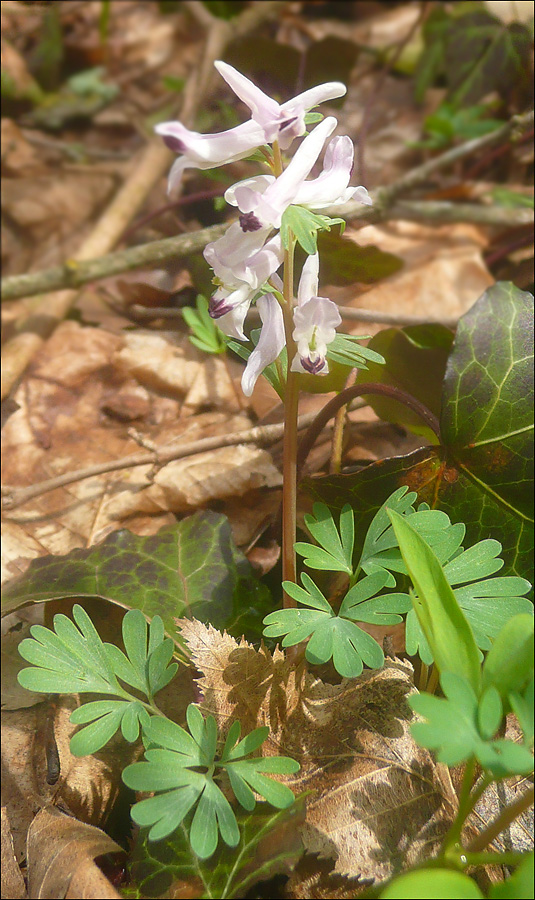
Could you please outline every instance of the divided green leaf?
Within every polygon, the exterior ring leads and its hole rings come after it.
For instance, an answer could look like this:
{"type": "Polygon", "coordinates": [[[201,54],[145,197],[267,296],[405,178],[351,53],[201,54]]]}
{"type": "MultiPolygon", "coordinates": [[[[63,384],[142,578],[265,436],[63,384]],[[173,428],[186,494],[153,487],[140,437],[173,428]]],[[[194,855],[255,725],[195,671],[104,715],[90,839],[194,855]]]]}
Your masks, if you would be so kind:
{"type": "Polygon", "coordinates": [[[124,739],[132,743],[139,738],[140,726],[144,731],[150,720],[148,709],[155,693],[170,682],[178,668],[176,663],[170,664],[174,648],[173,640],[165,638],[163,622],[159,616],[155,616],[149,626],[140,610],[131,610],[123,616],[122,631],[126,655],[114,645],[103,643],[88,615],[82,607],[75,603],[73,610],[74,623],[66,616],[59,614],[54,617],[54,631],[39,625],[31,626],[32,637],[21,642],[19,652],[33,666],[21,670],[18,675],[19,684],[30,690],[51,693],[82,693],[87,692],[114,695],[117,699],[99,700],[82,705],[71,713],[71,723],[87,725],[71,738],[71,752],[76,756],[88,755],[102,748],[120,728],[124,739]],[[120,685],[119,680],[146,695],[149,704],[143,703],[120,685]]]}
{"type": "Polygon", "coordinates": [[[131,817],[142,827],[149,827],[148,840],[155,841],[167,837],[179,828],[190,811],[195,807],[189,834],[192,849],[202,859],[207,859],[216,851],[219,837],[230,847],[238,846],[240,835],[234,811],[214,779],[218,769],[225,769],[237,800],[247,811],[252,811],[256,802],[253,790],[274,806],[281,809],[288,807],[294,802],[294,795],[288,787],[272,780],[269,774],[290,774],[298,771],[299,763],[287,757],[243,758],[259,748],[267,736],[268,728],[257,728],[236,745],[240,733],[239,723],[232,724],[221,755],[217,757],[217,729],[215,719],[209,715],[206,719],[195,705],[190,703],[186,715],[189,732],[169,720],[154,717],[145,724],[144,735],[149,744],[144,760],[128,766],[123,773],[123,780],[128,787],[138,791],[154,791],[156,795],[134,804],[131,817]]]}
{"type": "Polygon", "coordinates": [[[299,244],[308,255],[316,254],[318,231],[329,231],[333,225],[340,224],[342,232],[345,227],[345,220],[339,217],[333,218],[315,213],[305,207],[291,205],[287,208],[282,217],[281,226],[281,235],[283,246],[288,249],[291,235],[293,235],[299,244]]]}
{"type": "Polygon", "coordinates": [[[313,515],[307,513],[303,519],[309,531],[318,543],[320,547],[304,542],[299,542],[294,545],[296,552],[305,557],[305,564],[311,568],[344,572],[351,576],[353,572],[352,562],[354,539],[354,522],[353,511],[348,504],[341,510],[339,530],[337,529],[331,512],[325,504],[314,504],[313,515]]]}
{"type": "Polygon", "coordinates": [[[533,757],[528,748],[509,740],[492,740],[502,722],[503,709],[498,691],[492,687],[483,692],[478,700],[470,683],[461,675],[448,670],[441,675],[440,683],[445,696],[441,698],[426,694],[411,696],[408,701],[412,709],[427,721],[413,724],[411,730],[414,738],[421,746],[434,750],[439,761],[452,766],[474,757],[496,778],[529,774],[533,768],[533,757]]]}
{"type": "Polygon", "coordinates": [[[278,610],[265,617],[264,635],[268,637],[285,636],[282,642],[283,647],[293,646],[309,638],[305,653],[307,660],[314,664],[323,664],[332,659],[337,672],[344,677],[352,678],[361,674],[364,664],[371,668],[380,668],[384,662],[384,654],[378,643],[355,623],[361,621],[381,622],[381,613],[391,611],[387,599],[382,607],[380,601],[386,599],[375,597],[386,583],[386,573],[376,572],[357,583],[347,595],[337,615],[320,590],[305,572],[301,577],[303,588],[288,581],[283,583],[283,587],[290,596],[308,609],[294,608],[278,610]]]}

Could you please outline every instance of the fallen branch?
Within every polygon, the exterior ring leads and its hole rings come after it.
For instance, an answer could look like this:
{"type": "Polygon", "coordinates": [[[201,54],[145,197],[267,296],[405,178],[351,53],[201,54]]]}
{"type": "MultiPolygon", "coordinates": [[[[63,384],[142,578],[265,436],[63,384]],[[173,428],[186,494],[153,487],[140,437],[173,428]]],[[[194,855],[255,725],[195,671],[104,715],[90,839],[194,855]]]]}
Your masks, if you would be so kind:
{"type": "MultiPolygon", "coordinates": [[[[88,260],[69,260],[63,265],[39,272],[7,277],[2,282],[2,297],[4,301],[41,294],[45,291],[78,288],[86,284],[144,266],[173,259],[185,258],[194,253],[202,251],[206,244],[222,236],[229,224],[216,225],[194,232],[163,239],[88,260]]],[[[324,211],[328,214],[341,215],[351,220],[365,219],[367,223],[399,220],[414,221],[438,225],[455,222],[465,222],[504,227],[514,227],[534,223],[534,212],[526,208],[512,208],[474,204],[459,204],[440,201],[400,201],[391,208],[382,208],[374,210],[352,203],[324,211]]]]}
{"type": "MultiPolygon", "coordinates": [[[[283,438],[284,422],[269,425],[258,426],[239,432],[214,436],[180,444],[174,444],[161,448],[86,467],[63,474],[26,487],[21,487],[5,485],[1,487],[3,509],[11,509],[45,493],[87,478],[119,470],[147,465],[160,467],[172,461],[224,447],[242,444],[255,444],[259,446],[268,446],[283,438]]],[[[307,413],[298,418],[298,427],[301,430],[309,427],[316,417],[316,413],[307,413]]],[[[367,405],[361,402],[360,406],[367,405]]]]}

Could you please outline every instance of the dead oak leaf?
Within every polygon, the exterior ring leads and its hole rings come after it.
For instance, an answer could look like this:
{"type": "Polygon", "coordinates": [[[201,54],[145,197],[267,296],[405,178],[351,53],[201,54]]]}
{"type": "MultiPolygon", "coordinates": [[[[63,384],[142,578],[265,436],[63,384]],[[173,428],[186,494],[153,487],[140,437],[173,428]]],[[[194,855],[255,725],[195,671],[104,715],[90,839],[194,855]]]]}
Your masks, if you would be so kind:
{"type": "Polygon", "coordinates": [[[413,741],[409,728],[413,717],[406,698],[415,691],[410,662],[389,659],[382,670],[367,670],[360,678],[327,685],[302,667],[292,667],[278,647],[272,655],[263,645],[258,651],[243,639],[239,643],[227,634],[194,620],[179,622],[194,664],[202,672],[197,681],[202,694],[201,710],[214,715],[224,733],[232,720],[240,719],[243,733],[267,724],[271,732],[263,748],[264,755],[283,754],[299,760],[301,771],[287,782],[295,793],[312,790],[302,834],[307,851],[336,859],[334,871],[347,876],[383,879],[435,852],[455,813],[456,797],[447,771],[413,741]]]}

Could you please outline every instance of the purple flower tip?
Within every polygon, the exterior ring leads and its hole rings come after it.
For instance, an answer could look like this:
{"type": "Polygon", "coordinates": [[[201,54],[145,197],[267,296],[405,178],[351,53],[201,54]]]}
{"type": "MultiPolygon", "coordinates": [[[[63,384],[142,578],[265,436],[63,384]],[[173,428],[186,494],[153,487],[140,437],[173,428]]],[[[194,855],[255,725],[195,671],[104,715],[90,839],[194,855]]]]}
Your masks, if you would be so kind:
{"type": "Polygon", "coordinates": [[[173,136],[167,135],[163,135],[163,140],[166,146],[172,151],[176,153],[185,153],[186,149],[186,145],[179,139],[173,136]]]}
{"type": "Polygon", "coordinates": [[[320,357],[314,361],[310,358],[301,358],[301,363],[304,369],[311,374],[315,375],[320,372],[324,365],[325,360],[321,357],[320,357]]]}
{"type": "Polygon", "coordinates": [[[251,232],[259,230],[262,226],[259,220],[253,212],[249,212],[240,216],[239,221],[241,228],[243,232],[251,232]]]}
{"type": "Polygon", "coordinates": [[[213,298],[209,301],[209,307],[208,311],[211,318],[215,319],[219,318],[229,312],[233,307],[225,302],[225,299],[221,299],[214,301],[213,298]]]}

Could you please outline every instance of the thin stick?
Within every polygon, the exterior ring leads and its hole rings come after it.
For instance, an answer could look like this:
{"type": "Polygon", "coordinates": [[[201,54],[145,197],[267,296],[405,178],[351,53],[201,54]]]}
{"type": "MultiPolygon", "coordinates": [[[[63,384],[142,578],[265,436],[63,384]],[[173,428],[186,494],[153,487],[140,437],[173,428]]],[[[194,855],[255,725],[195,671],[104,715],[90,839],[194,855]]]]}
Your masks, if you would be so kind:
{"type": "Polygon", "coordinates": [[[356,397],[367,395],[376,395],[385,396],[400,402],[416,412],[437,436],[440,441],[440,424],[436,416],[418,400],[400,389],[389,385],[384,385],[377,383],[362,383],[345,389],[327,403],[319,413],[301,441],[298,449],[297,468],[299,473],[310,451],[319,435],[327,423],[337,412],[340,408],[356,397]]]}
{"type": "MultiPolygon", "coordinates": [[[[3,508],[11,509],[45,493],[87,478],[123,469],[147,465],[157,465],[162,466],[171,461],[227,446],[253,443],[259,446],[267,446],[278,441],[283,437],[284,429],[283,422],[270,425],[258,426],[232,434],[214,436],[178,445],[174,444],[146,453],[135,454],[71,471],[27,487],[20,487],[9,485],[1,486],[3,508]]],[[[298,430],[306,429],[315,419],[315,413],[307,413],[298,418],[298,430]]]]}

